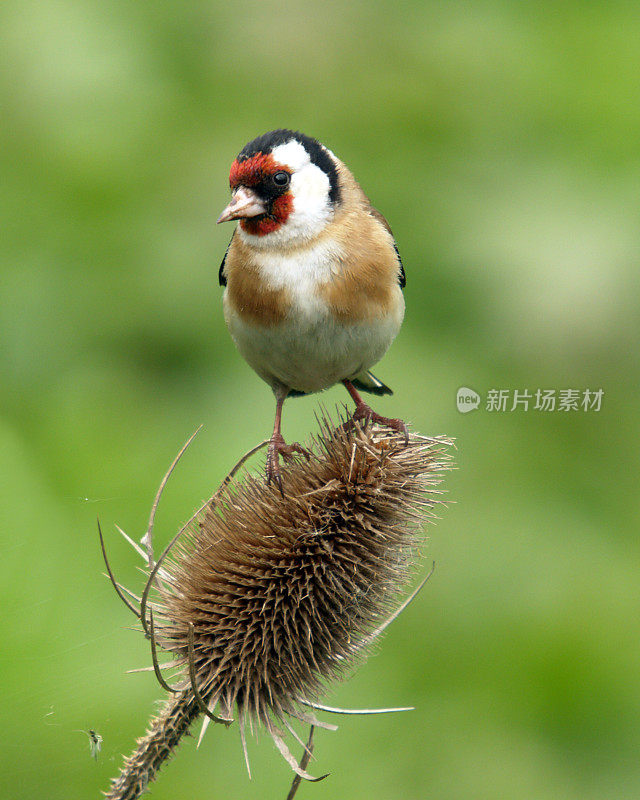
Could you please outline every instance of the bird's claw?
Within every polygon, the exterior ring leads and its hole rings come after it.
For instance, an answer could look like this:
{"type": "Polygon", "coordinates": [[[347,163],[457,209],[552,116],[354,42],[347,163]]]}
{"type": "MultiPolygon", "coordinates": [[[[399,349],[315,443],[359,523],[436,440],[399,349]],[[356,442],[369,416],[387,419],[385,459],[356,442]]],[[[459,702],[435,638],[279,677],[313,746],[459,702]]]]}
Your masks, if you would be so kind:
{"type": "Polygon", "coordinates": [[[366,424],[370,422],[374,422],[383,425],[403,434],[405,442],[405,446],[409,444],[409,434],[407,426],[402,419],[394,418],[388,418],[375,413],[367,404],[363,403],[357,405],[355,410],[351,418],[344,426],[346,430],[356,422],[362,421],[366,424]]]}
{"type": "Polygon", "coordinates": [[[311,457],[311,452],[296,442],[287,445],[281,435],[272,437],[268,450],[266,462],[266,482],[269,486],[273,481],[278,487],[282,496],[284,496],[279,461],[279,456],[282,455],[285,460],[291,457],[296,453],[303,455],[308,461],[311,457]]]}

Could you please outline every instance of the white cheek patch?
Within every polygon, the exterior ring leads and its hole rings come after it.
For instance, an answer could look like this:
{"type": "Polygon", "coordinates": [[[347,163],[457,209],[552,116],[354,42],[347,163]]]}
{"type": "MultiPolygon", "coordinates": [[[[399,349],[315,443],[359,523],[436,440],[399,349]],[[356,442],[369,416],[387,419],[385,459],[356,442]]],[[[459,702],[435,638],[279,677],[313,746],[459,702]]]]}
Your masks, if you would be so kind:
{"type": "Polygon", "coordinates": [[[306,150],[298,141],[292,140],[273,149],[272,154],[274,161],[291,171],[290,191],[293,197],[293,209],[284,225],[277,230],[264,236],[257,236],[247,233],[240,228],[240,235],[246,242],[261,249],[307,241],[318,235],[324,228],[332,216],[332,208],[329,200],[330,180],[324,171],[312,163],[306,150]]]}
{"type": "Polygon", "coordinates": [[[305,213],[319,213],[329,206],[330,181],[326,173],[314,164],[310,163],[291,175],[291,188],[294,198],[294,212],[305,213]]]}

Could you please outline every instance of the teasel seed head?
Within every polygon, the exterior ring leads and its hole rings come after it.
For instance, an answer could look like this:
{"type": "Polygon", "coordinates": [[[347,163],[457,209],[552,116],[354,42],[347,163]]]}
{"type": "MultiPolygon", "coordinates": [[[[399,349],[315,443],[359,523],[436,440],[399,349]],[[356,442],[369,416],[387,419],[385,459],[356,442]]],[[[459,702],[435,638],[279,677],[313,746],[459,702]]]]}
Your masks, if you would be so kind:
{"type": "MultiPolygon", "coordinates": [[[[336,427],[324,416],[311,445],[312,458],[289,460],[284,476],[284,494],[248,473],[237,481],[227,481],[184,527],[171,548],[156,562],[149,550],[150,578],[141,602],[141,619],[152,640],[157,675],[156,644],[173,654],[183,679],[174,690],[188,708],[191,723],[198,707],[214,720],[228,722],[237,715],[246,755],[244,723],[264,725],[291,766],[305,778],[311,779],[288,751],[281,726],[291,730],[290,717],[322,726],[313,713],[327,684],[349,672],[397,612],[399,597],[415,570],[424,524],[435,517],[435,507],[443,502],[439,484],[450,465],[449,440],[411,435],[407,444],[403,435],[381,427],[341,424],[336,427]]],[[[151,523],[145,542],[151,547],[151,523]]]]}

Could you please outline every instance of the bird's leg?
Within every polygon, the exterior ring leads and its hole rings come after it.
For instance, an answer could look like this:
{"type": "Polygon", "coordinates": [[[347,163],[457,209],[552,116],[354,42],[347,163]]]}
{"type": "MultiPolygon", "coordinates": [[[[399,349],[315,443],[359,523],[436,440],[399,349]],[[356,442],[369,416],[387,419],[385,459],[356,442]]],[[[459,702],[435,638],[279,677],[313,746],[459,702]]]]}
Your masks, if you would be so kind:
{"type": "Polygon", "coordinates": [[[362,420],[376,422],[386,426],[403,434],[405,439],[407,445],[409,441],[409,434],[406,424],[400,419],[383,417],[372,410],[363,400],[359,393],[350,381],[345,379],[342,382],[356,404],[356,408],[351,419],[351,423],[362,420]]]}
{"type": "Polygon", "coordinates": [[[274,427],[268,450],[266,462],[266,481],[269,485],[272,481],[276,483],[282,495],[284,496],[282,485],[282,481],[279,464],[279,455],[282,455],[285,459],[290,457],[295,453],[299,453],[303,455],[309,460],[311,454],[297,442],[287,445],[281,433],[281,420],[283,404],[288,392],[285,390],[276,390],[276,409],[274,427]]]}

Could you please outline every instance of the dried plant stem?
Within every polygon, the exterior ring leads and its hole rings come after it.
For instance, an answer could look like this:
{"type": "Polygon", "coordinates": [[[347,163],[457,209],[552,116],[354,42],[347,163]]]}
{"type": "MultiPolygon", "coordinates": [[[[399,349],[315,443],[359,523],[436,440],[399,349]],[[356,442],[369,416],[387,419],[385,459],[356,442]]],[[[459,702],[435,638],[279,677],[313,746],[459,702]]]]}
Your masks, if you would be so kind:
{"type": "Polygon", "coordinates": [[[104,794],[107,800],[135,800],[143,794],[165,761],[170,757],[182,738],[201,712],[191,690],[186,690],[168,698],[167,702],[159,714],[151,719],[148,729],[145,735],[137,740],[137,748],[125,761],[118,777],[113,780],[110,790],[104,794]]]}

